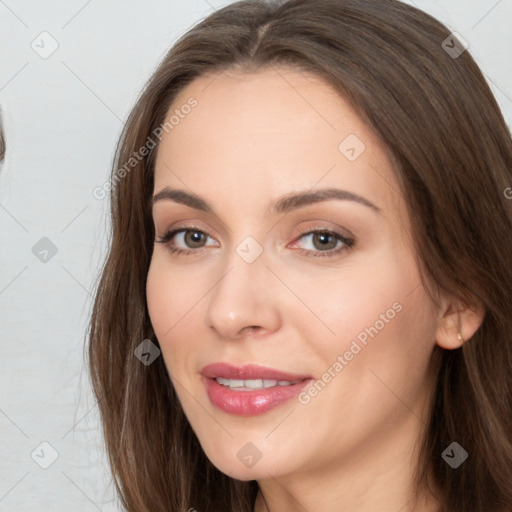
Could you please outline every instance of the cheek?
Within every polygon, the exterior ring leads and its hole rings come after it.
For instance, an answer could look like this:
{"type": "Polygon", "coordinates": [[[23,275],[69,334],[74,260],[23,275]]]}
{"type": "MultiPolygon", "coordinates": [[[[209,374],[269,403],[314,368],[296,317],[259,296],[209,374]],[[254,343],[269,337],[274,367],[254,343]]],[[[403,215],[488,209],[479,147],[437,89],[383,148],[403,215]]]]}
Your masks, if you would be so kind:
{"type": "Polygon", "coordinates": [[[155,264],[155,259],[153,258],[149,268],[146,285],[146,295],[149,314],[152,325],[159,340],[160,336],[166,322],[170,323],[171,319],[169,315],[172,292],[166,279],[162,279],[162,274],[158,264],[155,264]]]}
{"type": "Polygon", "coordinates": [[[146,285],[146,291],[147,303],[150,320],[162,351],[162,356],[169,372],[172,365],[172,359],[180,356],[176,350],[187,345],[175,343],[176,347],[172,347],[172,340],[176,340],[176,333],[186,325],[186,303],[180,290],[187,290],[180,281],[179,276],[170,273],[166,265],[161,262],[159,258],[153,258],[148,273],[146,285]],[[179,318],[184,318],[180,323],[179,318]]]}
{"type": "Polygon", "coordinates": [[[296,276],[294,281],[290,278],[291,287],[297,296],[301,298],[308,307],[304,307],[295,300],[295,304],[290,304],[289,312],[300,328],[300,337],[321,351],[325,363],[350,349],[353,340],[357,340],[361,347],[367,346],[371,340],[393,330],[400,319],[405,303],[412,297],[408,295],[417,284],[414,271],[403,267],[385,264],[385,258],[368,258],[369,261],[361,261],[356,265],[343,267],[339,272],[332,272],[307,280],[302,276],[296,276]]]}
{"type": "Polygon", "coordinates": [[[315,354],[308,354],[309,359],[323,362],[315,366],[319,369],[316,383],[299,398],[299,405],[294,416],[299,425],[291,432],[284,433],[280,441],[286,443],[289,435],[296,435],[298,444],[310,432],[315,432],[318,439],[322,439],[321,446],[315,448],[315,457],[325,457],[327,461],[335,453],[340,453],[367,444],[369,440],[388,435],[399,425],[409,421],[415,422],[424,415],[425,402],[432,385],[428,376],[428,363],[434,346],[433,337],[433,327],[434,317],[422,312],[429,309],[426,299],[419,287],[415,292],[400,300],[400,307],[388,311],[388,300],[397,297],[393,292],[383,302],[372,305],[362,301],[354,301],[346,312],[356,314],[360,305],[367,312],[352,322],[349,316],[339,323],[338,335],[329,343],[327,337],[323,343],[314,345],[315,354]],[[387,323],[379,318],[380,313],[387,314],[387,323]],[[346,328],[346,335],[342,330],[344,324],[346,328]]]}
{"type": "Polygon", "coordinates": [[[323,398],[316,400],[318,405],[328,406],[330,400],[351,403],[357,408],[364,406],[380,408],[387,393],[392,402],[394,396],[390,389],[396,393],[401,392],[412,399],[424,382],[427,365],[435,344],[435,313],[431,302],[420,283],[419,273],[412,258],[399,256],[400,261],[380,254],[380,258],[373,258],[357,268],[345,269],[337,278],[319,282],[310,281],[309,286],[301,286],[298,279],[295,288],[306,297],[311,310],[318,312],[319,320],[308,325],[295,313],[296,322],[300,322],[301,339],[308,341],[305,356],[307,361],[315,361],[316,376],[325,382],[330,391],[321,391],[323,398]]]}
{"type": "Polygon", "coordinates": [[[199,331],[205,320],[199,317],[204,313],[204,303],[205,295],[211,286],[209,277],[203,270],[195,271],[191,267],[172,265],[168,260],[167,255],[158,253],[153,258],[149,267],[146,285],[147,304],[151,323],[161,348],[164,361],[170,374],[180,379],[184,375],[190,376],[195,373],[197,364],[194,359],[203,350],[205,337],[199,331]]]}
{"type": "Polygon", "coordinates": [[[178,325],[185,325],[189,314],[193,313],[192,309],[204,293],[202,290],[201,279],[194,273],[185,268],[174,267],[168,262],[164,254],[156,254],[152,258],[147,277],[146,290],[147,303],[151,321],[159,340],[163,342],[168,338],[178,325]]]}
{"type": "Polygon", "coordinates": [[[331,408],[333,403],[344,404],[331,418],[331,422],[343,421],[347,430],[355,432],[360,428],[360,421],[363,416],[368,432],[384,418],[390,418],[395,415],[409,414],[409,408],[420,411],[420,404],[429,388],[428,364],[435,345],[435,315],[430,300],[422,288],[418,286],[412,294],[409,289],[383,290],[378,300],[371,301],[369,296],[361,295],[358,299],[354,298],[346,312],[347,317],[338,323],[338,335],[333,343],[316,347],[325,365],[324,373],[320,377],[319,394],[311,398],[311,405],[319,411],[331,408]],[[365,311],[361,315],[360,308],[365,311]]]}

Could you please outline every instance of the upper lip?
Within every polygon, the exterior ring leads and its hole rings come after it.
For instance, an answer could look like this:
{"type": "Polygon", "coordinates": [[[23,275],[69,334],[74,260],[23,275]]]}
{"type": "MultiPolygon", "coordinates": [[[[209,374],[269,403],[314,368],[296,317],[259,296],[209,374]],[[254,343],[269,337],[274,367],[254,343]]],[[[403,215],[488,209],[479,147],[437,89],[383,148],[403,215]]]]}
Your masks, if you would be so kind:
{"type": "Polygon", "coordinates": [[[201,374],[206,377],[213,379],[219,377],[229,379],[249,380],[252,379],[262,379],[284,381],[298,381],[310,378],[312,376],[301,374],[294,374],[254,364],[234,365],[228,363],[218,362],[219,363],[208,364],[201,370],[201,374]]]}

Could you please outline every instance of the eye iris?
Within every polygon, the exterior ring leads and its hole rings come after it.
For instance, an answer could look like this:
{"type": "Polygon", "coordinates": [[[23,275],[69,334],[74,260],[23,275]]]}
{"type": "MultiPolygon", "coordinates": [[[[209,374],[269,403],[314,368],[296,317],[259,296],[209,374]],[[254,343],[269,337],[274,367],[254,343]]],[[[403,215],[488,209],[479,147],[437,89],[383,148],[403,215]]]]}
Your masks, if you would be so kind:
{"type": "Polygon", "coordinates": [[[187,245],[193,247],[195,243],[199,243],[199,244],[204,240],[200,240],[204,237],[204,233],[202,233],[198,231],[187,231],[185,235],[185,240],[187,245]]]}
{"type": "Polygon", "coordinates": [[[326,249],[334,249],[336,246],[337,240],[333,235],[325,233],[315,233],[313,236],[313,240],[315,247],[315,248],[326,249]],[[329,243],[329,238],[331,238],[334,245],[331,247],[326,247],[329,243]],[[321,240],[321,243],[318,247],[315,241],[317,240],[321,240]]]}

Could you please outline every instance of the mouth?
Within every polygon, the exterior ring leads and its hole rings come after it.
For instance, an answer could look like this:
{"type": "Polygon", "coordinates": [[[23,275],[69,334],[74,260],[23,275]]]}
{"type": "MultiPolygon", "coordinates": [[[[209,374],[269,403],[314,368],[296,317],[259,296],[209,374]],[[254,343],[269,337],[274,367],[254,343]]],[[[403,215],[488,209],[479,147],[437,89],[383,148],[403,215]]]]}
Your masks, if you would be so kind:
{"type": "Polygon", "coordinates": [[[249,391],[265,389],[278,386],[287,386],[294,385],[302,381],[300,380],[291,381],[285,380],[263,379],[249,379],[245,380],[237,379],[229,379],[220,377],[216,377],[215,380],[219,384],[229,388],[234,391],[249,391]]]}
{"type": "Polygon", "coordinates": [[[314,380],[310,375],[293,374],[274,369],[252,364],[240,366],[236,366],[225,363],[214,363],[204,367],[201,372],[203,382],[208,396],[212,405],[229,414],[244,416],[252,416],[262,414],[281,405],[301,392],[304,387],[314,380]]]}

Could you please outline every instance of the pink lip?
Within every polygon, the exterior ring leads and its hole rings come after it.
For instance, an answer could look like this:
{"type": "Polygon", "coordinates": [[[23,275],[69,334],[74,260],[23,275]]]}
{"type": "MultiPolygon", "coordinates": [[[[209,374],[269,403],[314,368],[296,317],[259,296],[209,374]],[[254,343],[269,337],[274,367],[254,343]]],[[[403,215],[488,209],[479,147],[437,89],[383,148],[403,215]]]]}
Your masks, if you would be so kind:
{"type": "Polygon", "coordinates": [[[233,366],[225,363],[216,363],[205,366],[202,371],[202,379],[211,403],[221,410],[227,413],[242,416],[253,416],[265,413],[289,400],[300,393],[302,389],[315,379],[309,376],[292,374],[256,365],[233,366]],[[218,383],[214,377],[221,377],[229,379],[261,379],[295,381],[301,381],[288,386],[276,386],[268,388],[250,391],[234,391],[229,388],[218,383]]]}
{"type": "Polygon", "coordinates": [[[205,377],[213,379],[217,377],[232,379],[241,379],[245,380],[254,379],[264,379],[293,381],[311,378],[309,375],[302,375],[292,374],[269,368],[253,364],[249,364],[240,366],[236,366],[225,363],[214,363],[205,366],[200,373],[205,377]]]}

